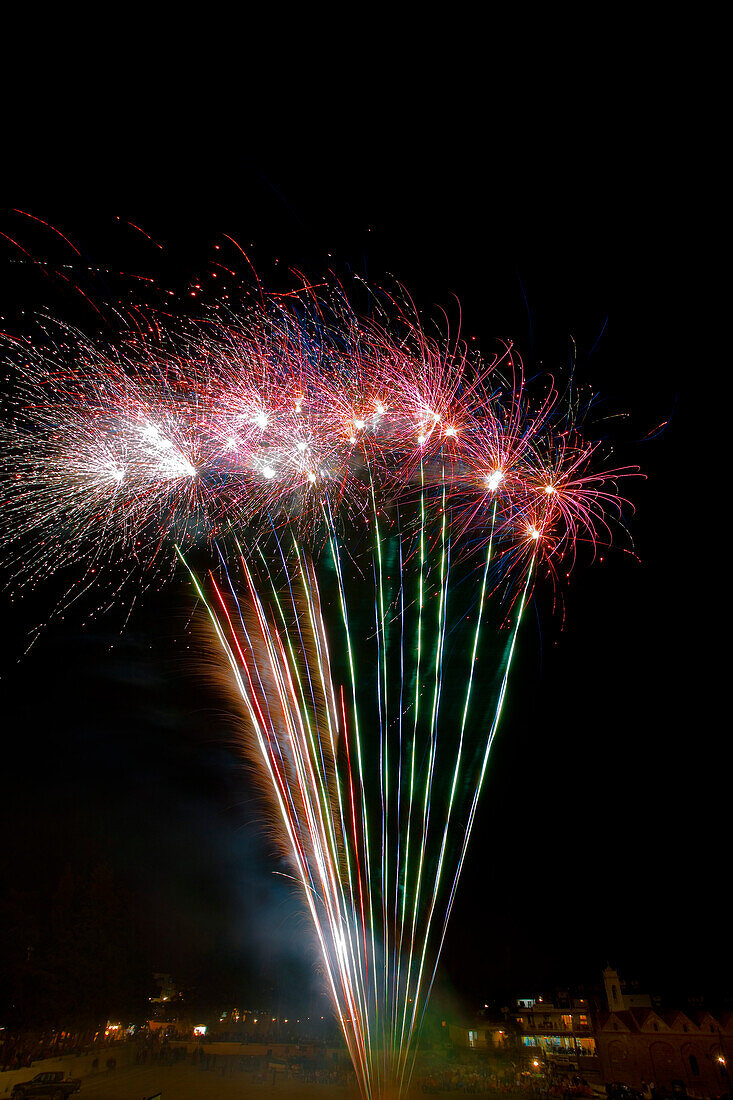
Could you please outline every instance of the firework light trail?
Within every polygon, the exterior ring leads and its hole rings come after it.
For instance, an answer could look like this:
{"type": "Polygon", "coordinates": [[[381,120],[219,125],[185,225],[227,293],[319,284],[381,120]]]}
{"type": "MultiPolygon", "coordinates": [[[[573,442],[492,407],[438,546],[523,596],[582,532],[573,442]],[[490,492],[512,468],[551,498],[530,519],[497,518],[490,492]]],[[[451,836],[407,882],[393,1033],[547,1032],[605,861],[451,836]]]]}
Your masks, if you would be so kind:
{"type": "Polygon", "coordinates": [[[418,1039],[503,705],[522,618],[537,576],[571,567],[579,542],[607,541],[622,504],[615,483],[623,471],[597,472],[592,465],[597,445],[581,438],[576,409],[564,407],[551,379],[540,380],[531,395],[516,350],[506,344],[490,363],[426,334],[392,298],[371,321],[359,320],[340,296],[308,294],[251,307],[231,323],[207,322],[167,335],[156,322],[105,352],[66,330],[41,349],[26,342],[10,346],[17,397],[3,436],[3,536],[16,552],[16,574],[30,581],[72,562],[85,562],[85,584],[116,559],[145,566],[170,560],[173,546],[200,597],[248,720],[243,746],[262,774],[283,849],[300,884],[317,935],[325,978],[364,1100],[406,1095],[414,1064],[418,1039]]]}

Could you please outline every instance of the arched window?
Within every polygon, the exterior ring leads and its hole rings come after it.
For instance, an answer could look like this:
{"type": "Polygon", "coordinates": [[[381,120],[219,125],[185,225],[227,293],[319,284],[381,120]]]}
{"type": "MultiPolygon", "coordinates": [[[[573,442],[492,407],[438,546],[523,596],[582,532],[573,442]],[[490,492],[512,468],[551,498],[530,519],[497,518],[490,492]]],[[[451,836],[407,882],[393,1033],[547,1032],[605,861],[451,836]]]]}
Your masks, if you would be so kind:
{"type": "Polygon", "coordinates": [[[700,1070],[698,1061],[695,1055],[691,1054],[689,1057],[690,1066],[693,1076],[698,1077],[700,1076],[700,1070]]]}

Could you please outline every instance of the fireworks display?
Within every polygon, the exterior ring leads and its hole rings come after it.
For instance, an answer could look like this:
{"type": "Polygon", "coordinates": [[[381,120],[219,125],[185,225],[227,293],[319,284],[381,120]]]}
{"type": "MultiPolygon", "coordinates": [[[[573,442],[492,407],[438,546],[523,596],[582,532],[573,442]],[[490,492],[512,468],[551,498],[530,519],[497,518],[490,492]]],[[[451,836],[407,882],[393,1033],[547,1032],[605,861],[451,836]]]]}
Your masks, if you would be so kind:
{"type": "Polygon", "coordinates": [[[166,333],[153,320],[111,351],[67,333],[44,348],[14,344],[15,403],[3,435],[2,534],[26,583],[71,563],[83,563],[85,584],[115,560],[143,566],[179,559],[190,573],[248,719],[243,744],[263,778],[284,851],[303,889],[321,952],[324,975],[365,1100],[407,1092],[421,1027],[502,709],[522,618],[537,576],[570,571],[579,543],[606,543],[622,507],[616,472],[594,469],[598,446],[581,436],[578,411],[546,376],[527,385],[519,355],[508,343],[489,361],[427,334],[400,303],[390,299],[370,320],[358,319],[339,295],[304,294],[251,307],[243,316],[166,333]]]}

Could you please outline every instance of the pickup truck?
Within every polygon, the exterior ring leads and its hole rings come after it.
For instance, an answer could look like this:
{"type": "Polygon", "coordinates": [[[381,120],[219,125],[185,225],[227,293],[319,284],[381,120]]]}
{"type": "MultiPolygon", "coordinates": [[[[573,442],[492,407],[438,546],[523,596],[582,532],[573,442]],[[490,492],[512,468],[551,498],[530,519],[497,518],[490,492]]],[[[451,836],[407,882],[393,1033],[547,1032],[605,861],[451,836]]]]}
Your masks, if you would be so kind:
{"type": "Polygon", "coordinates": [[[50,1100],[64,1100],[80,1089],[82,1080],[65,1077],[63,1071],[46,1071],[38,1074],[30,1080],[18,1083],[13,1088],[11,1092],[11,1100],[24,1100],[32,1098],[50,1098],[50,1100]]]}

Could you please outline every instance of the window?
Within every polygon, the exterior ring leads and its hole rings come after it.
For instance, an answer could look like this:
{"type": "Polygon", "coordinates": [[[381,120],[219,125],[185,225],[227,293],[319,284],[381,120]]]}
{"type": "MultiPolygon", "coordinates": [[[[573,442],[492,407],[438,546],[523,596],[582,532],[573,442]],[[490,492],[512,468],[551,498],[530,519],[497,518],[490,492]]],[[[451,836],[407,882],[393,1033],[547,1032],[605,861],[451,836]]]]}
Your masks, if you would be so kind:
{"type": "Polygon", "coordinates": [[[696,1077],[700,1077],[700,1070],[698,1061],[695,1055],[691,1054],[689,1058],[690,1067],[693,1075],[696,1077]]]}
{"type": "Polygon", "coordinates": [[[580,1027],[584,1028],[588,1027],[588,1016],[582,1013],[579,1017],[579,1023],[580,1027]]]}

